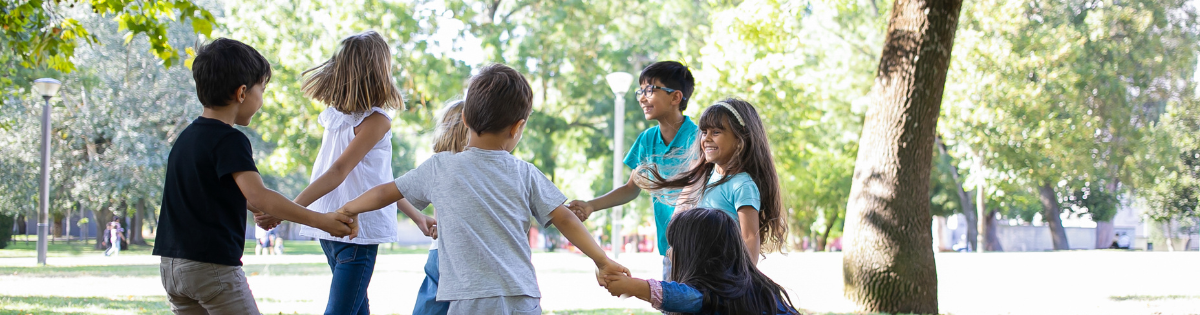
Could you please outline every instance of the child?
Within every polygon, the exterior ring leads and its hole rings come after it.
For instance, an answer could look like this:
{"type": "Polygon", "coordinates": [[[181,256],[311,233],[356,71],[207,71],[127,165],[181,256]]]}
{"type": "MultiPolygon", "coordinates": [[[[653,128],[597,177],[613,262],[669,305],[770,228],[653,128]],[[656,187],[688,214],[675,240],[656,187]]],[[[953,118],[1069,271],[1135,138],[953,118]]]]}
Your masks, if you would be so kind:
{"type": "MultiPolygon", "coordinates": [[[[401,93],[392,83],[390,48],[385,39],[372,30],[344,38],[336,53],[326,62],[303,73],[306,77],[302,85],[305,95],[328,106],[319,117],[320,124],[325,128],[319,152],[313,167],[309,186],[295,198],[295,202],[323,213],[332,212],[372,187],[391,181],[392,169],[391,121],[384,109],[404,108],[401,93]]],[[[313,228],[301,228],[300,235],[319,239],[333,275],[325,314],[369,314],[367,290],[372,275],[379,244],[397,242],[397,205],[390,203],[356,218],[358,227],[357,238],[336,237],[313,228]]],[[[400,202],[399,207],[426,235],[426,217],[406,202],[400,202]]]]}
{"type": "Polygon", "coordinates": [[[655,308],[668,313],[733,314],[800,314],[793,306],[786,291],[761,272],[754,264],[754,257],[749,255],[741,239],[738,224],[720,210],[699,208],[678,213],[669,225],[668,234],[674,266],[671,277],[676,282],[631,278],[625,275],[606,275],[607,288],[613,296],[634,296],[650,303],[655,308]]]}
{"type": "Polygon", "coordinates": [[[663,174],[657,165],[647,164],[634,171],[638,174],[639,185],[660,195],[670,189],[683,189],[678,195],[678,206],[683,209],[694,207],[712,208],[724,211],[739,223],[744,241],[755,265],[763,246],[767,252],[782,249],[786,232],[777,175],[764,127],[754,107],[746,101],[730,98],[716,103],[705,110],[700,117],[700,136],[692,148],[692,155],[704,157],[693,160],[691,168],[673,177],[663,174]]]}
{"type": "Polygon", "coordinates": [[[460,153],[444,152],[436,154],[390,184],[377,186],[338,210],[352,217],[404,198],[420,209],[432,203],[437,207],[439,244],[438,258],[441,279],[436,300],[450,302],[448,314],[540,314],[540,298],[527,234],[532,216],[540,226],[555,225],[563,235],[594,261],[599,271],[597,281],[603,285],[602,274],[629,273],[624,267],[607,257],[578,220],[563,204],[567,199],[536,167],[511,155],[520,140],[526,121],[532,110],[532,92],[525,78],[512,68],[502,65],[491,65],[483,68],[470,82],[463,110],[463,120],[470,130],[466,150],[460,153]]]}
{"type": "Polygon", "coordinates": [[[221,38],[198,48],[192,68],[198,98],[204,107],[202,114],[179,134],[169,154],[164,186],[162,206],[153,254],[161,256],[160,273],[173,312],[177,314],[209,313],[220,314],[260,314],[241,267],[246,235],[247,210],[266,213],[278,218],[316,227],[336,235],[350,235],[352,218],[336,213],[319,214],[293,203],[275,191],[265,188],[253,160],[249,139],[232,125],[247,126],[262,104],[262,94],[271,75],[269,63],[254,49],[238,41],[221,38]]]}
{"type": "MultiPolygon", "coordinates": [[[[640,88],[634,93],[643,110],[645,119],[658,121],[659,125],[646,130],[639,135],[623,161],[631,170],[648,163],[656,164],[663,168],[664,176],[674,176],[676,170],[687,167],[687,160],[683,157],[691,148],[696,135],[697,127],[689,118],[682,113],[687,107],[693,93],[694,79],[688,68],[679,62],[671,61],[663,61],[649,65],[641,73],[639,79],[640,88]]],[[[570,203],[570,207],[581,220],[586,220],[594,211],[606,209],[628,203],[639,195],[641,189],[634,183],[632,175],[625,186],[617,187],[608,193],[590,201],[575,200],[570,203]]],[[[657,235],[657,245],[659,253],[664,256],[664,277],[668,276],[670,269],[670,262],[665,257],[668,244],[666,229],[675,208],[656,198],[653,202],[653,210],[657,235]]]]}
{"type": "Polygon", "coordinates": [[[108,228],[105,232],[107,233],[106,237],[111,243],[109,249],[105,252],[105,256],[111,256],[113,257],[118,256],[122,247],[122,243],[126,240],[119,222],[114,219],[114,221],[109,223],[108,228]]]}
{"type": "MultiPolygon", "coordinates": [[[[465,149],[468,136],[468,130],[462,119],[463,101],[459,100],[450,103],[445,110],[434,134],[434,153],[447,152],[458,153],[465,149]]],[[[446,315],[449,308],[449,303],[436,301],[436,296],[439,280],[437,240],[435,235],[435,239],[431,246],[427,261],[424,269],[426,276],[419,290],[413,312],[414,315],[446,315]]]]}

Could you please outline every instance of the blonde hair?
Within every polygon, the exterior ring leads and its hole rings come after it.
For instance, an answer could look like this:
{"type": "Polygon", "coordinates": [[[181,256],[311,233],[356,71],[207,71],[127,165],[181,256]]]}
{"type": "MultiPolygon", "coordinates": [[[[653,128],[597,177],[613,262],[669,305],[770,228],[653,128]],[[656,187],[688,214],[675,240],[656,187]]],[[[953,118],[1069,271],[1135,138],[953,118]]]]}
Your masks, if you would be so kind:
{"type": "Polygon", "coordinates": [[[435,153],[448,151],[456,153],[464,150],[468,140],[468,129],[462,118],[462,113],[464,101],[460,100],[456,100],[449,103],[444,110],[442,117],[436,127],[434,135],[434,143],[433,148],[435,153]]]}
{"type": "Polygon", "coordinates": [[[380,107],[386,109],[404,109],[402,92],[393,84],[391,68],[391,55],[389,46],[385,39],[373,30],[345,37],[331,58],[323,63],[302,73],[304,77],[302,88],[305,96],[321,102],[343,113],[358,113],[370,111],[372,107],[380,107]]]}

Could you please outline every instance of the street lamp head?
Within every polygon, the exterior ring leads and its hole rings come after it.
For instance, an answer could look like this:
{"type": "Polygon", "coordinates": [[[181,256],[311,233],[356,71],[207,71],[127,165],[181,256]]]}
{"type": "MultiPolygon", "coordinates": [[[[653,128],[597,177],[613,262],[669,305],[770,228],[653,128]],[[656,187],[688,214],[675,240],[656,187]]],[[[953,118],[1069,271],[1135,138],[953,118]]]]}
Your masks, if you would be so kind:
{"type": "Polygon", "coordinates": [[[44,97],[48,99],[54,97],[57,93],[61,85],[61,82],[55,79],[51,78],[41,78],[35,80],[33,84],[35,89],[37,93],[44,97]]]}
{"type": "Polygon", "coordinates": [[[631,85],[634,78],[632,74],[625,72],[615,72],[607,75],[606,80],[613,93],[622,96],[629,91],[631,85]]]}

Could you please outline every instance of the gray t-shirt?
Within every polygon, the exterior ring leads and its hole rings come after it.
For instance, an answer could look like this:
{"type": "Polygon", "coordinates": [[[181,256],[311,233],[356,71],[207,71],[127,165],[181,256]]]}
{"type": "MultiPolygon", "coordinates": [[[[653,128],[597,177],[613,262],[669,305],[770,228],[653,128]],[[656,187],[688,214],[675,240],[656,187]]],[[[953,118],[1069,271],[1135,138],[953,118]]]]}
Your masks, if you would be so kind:
{"type": "Polygon", "coordinates": [[[446,152],[436,154],[414,169],[394,180],[398,189],[410,203],[421,210],[431,203],[436,206],[439,232],[438,256],[440,277],[437,300],[441,301],[524,295],[540,298],[527,233],[530,228],[530,217],[536,219],[539,225],[548,226],[551,212],[566,201],[566,197],[532,164],[518,159],[507,152],[470,148],[458,154],[446,152]]]}

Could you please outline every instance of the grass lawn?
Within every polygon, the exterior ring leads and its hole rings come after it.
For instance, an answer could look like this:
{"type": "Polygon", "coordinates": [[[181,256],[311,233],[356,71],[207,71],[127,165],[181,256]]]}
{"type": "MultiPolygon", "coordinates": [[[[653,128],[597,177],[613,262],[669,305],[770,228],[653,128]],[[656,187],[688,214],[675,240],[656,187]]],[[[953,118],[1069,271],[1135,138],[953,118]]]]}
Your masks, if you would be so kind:
{"type": "MultiPolygon", "coordinates": [[[[71,257],[89,255],[103,254],[104,250],[94,248],[95,242],[91,240],[86,241],[74,240],[70,243],[60,240],[47,245],[47,257],[71,257]]],[[[15,235],[13,240],[9,242],[7,248],[0,250],[0,258],[18,258],[37,257],[36,236],[28,237],[29,241],[24,241],[27,237],[23,235],[15,235]]],[[[318,241],[299,241],[289,240],[284,243],[284,254],[323,254],[322,250],[318,241]]],[[[423,254],[428,252],[428,245],[406,246],[398,246],[394,244],[380,245],[379,254],[423,254]]],[[[122,248],[121,255],[151,255],[153,240],[147,240],[152,245],[132,245],[128,248],[122,248]]],[[[244,255],[253,255],[256,243],[254,240],[246,240],[244,255]]]]}

